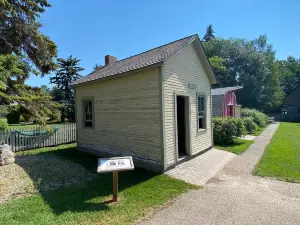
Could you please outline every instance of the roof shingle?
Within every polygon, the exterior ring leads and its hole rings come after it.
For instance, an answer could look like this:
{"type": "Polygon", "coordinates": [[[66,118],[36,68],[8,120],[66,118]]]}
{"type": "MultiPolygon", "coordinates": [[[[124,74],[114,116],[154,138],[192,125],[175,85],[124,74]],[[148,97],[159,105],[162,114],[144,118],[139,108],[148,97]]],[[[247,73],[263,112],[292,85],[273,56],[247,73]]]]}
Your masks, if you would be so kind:
{"type": "Polygon", "coordinates": [[[90,74],[79,79],[72,83],[72,85],[75,85],[92,81],[119,74],[135,70],[162,62],[175,54],[187,43],[193,39],[197,35],[192,35],[170,43],[164,45],[147,51],[130,57],[110,64],[105,66],[98,70],[93,72],[90,74]]]}
{"type": "Polygon", "coordinates": [[[230,91],[234,91],[240,89],[244,88],[242,87],[244,86],[237,86],[233,87],[229,87],[221,88],[216,88],[211,90],[212,95],[224,95],[228,92],[230,91]]]}

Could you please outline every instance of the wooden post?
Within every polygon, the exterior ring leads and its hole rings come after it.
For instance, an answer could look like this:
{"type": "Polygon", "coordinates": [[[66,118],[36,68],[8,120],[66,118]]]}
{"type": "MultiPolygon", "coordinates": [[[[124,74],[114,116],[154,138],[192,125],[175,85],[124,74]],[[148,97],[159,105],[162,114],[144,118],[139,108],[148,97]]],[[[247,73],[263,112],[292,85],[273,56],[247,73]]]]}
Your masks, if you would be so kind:
{"type": "Polygon", "coordinates": [[[118,201],[118,171],[113,171],[113,201],[116,202],[118,201]]]}

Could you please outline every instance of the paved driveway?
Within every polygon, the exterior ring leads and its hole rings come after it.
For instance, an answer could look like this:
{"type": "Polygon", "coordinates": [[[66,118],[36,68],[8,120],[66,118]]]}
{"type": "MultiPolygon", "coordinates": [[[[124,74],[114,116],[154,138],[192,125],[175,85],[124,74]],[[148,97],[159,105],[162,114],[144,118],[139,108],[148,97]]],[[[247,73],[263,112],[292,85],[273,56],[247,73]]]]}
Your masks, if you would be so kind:
{"type": "Polygon", "coordinates": [[[168,207],[159,211],[149,219],[141,223],[143,224],[240,224],[272,224],[276,225],[283,224],[300,224],[300,184],[287,183],[274,180],[255,177],[251,176],[251,171],[263,153],[265,147],[269,142],[279,124],[272,124],[257,138],[255,143],[242,155],[233,159],[223,170],[207,183],[204,190],[192,191],[185,194],[175,201],[175,203],[168,207]]]}

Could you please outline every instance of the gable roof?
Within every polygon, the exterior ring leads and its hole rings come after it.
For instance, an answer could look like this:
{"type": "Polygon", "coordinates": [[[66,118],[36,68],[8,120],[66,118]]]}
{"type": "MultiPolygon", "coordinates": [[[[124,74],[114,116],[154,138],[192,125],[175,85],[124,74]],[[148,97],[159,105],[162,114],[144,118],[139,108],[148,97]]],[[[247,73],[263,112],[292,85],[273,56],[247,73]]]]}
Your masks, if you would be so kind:
{"type": "Polygon", "coordinates": [[[228,92],[231,91],[235,91],[243,88],[243,86],[236,86],[234,87],[217,88],[213,89],[211,91],[212,96],[213,95],[224,95],[228,92]]]}
{"type": "Polygon", "coordinates": [[[283,103],[284,105],[289,106],[300,106],[300,84],[296,86],[289,94],[285,96],[283,103]]]}
{"type": "MultiPolygon", "coordinates": [[[[165,61],[178,53],[183,47],[192,42],[196,39],[200,39],[197,34],[196,35],[192,35],[175,41],[150,50],[144,52],[107,65],[73,82],[72,85],[73,86],[108,77],[135,70],[139,69],[153,65],[159,65],[165,61]]],[[[210,71],[213,77],[212,81],[216,80],[209,64],[210,71]]],[[[200,42],[201,47],[204,53],[204,50],[202,46],[200,42]]]]}

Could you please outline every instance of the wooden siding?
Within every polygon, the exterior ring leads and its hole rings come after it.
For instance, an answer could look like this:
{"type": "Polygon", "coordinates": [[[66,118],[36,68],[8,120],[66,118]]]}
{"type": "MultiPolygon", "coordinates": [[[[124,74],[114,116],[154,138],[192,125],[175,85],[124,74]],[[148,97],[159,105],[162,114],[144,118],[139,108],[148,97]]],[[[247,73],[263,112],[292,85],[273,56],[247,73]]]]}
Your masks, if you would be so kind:
{"type": "Polygon", "coordinates": [[[167,167],[177,162],[176,143],[176,134],[175,130],[176,126],[175,115],[175,92],[177,93],[184,94],[190,97],[190,116],[191,120],[190,125],[191,130],[190,134],[191,144],[191,154],[193,155],[212,146],[211,115],[211,84],[204,68],[192,43],[184,49],[172,59],[164,65],[163,69],[164,79],[164,93],[165,127],[166,157],[167,167]],[[207,111],[206,116],[206,129],[198,132],[197,125],[197,103],[196,99],[197,93],[205,93],[207,101],[206,106],[207,111]],[[196,89],[188,89],[188,83],[192,84],[196,84],[196,89]]]}
{"type": "Polygon", "coordinates": [[[235,91],[230,91],[226,93],[224,97],[223,110],[223,116],[226,117],[231,117],[233,116],[233,112],[230,111],[230,105],[237,105],[236,96],[234,92],[235,91]]]}
{"type": "Polygon", "coordinates": [[[213,95],[212,98],[212,113],[213,117],[221,117],[223,116],[223,112],[224,104],[223,105],[224,99],[224,95],[213,95]]]}
{"type": "Polygon", "coordinates": [[[283,104],[287,106],[293,106],[300,107],[300,85],[295,89],[288,95],[286,97],[283,104]]]}
{"type": "Polygon", "coordinates": [[[78,145],[84,147],[88,146],[94,149],[101,149],[115,153],[129,154],[136,157],[140,157],[154,161],[159,164],[161,163],[160,102],[160,93],[159,89],[160,69],[156,68],[147,71],[121,76],[117,78],[96,82],[76,87],[76,100],[78,140],[78,145]],[[94,128],[85,128],[83,125],[83,115],[82,98],[93,96],[95,120],[94,128]]]}

